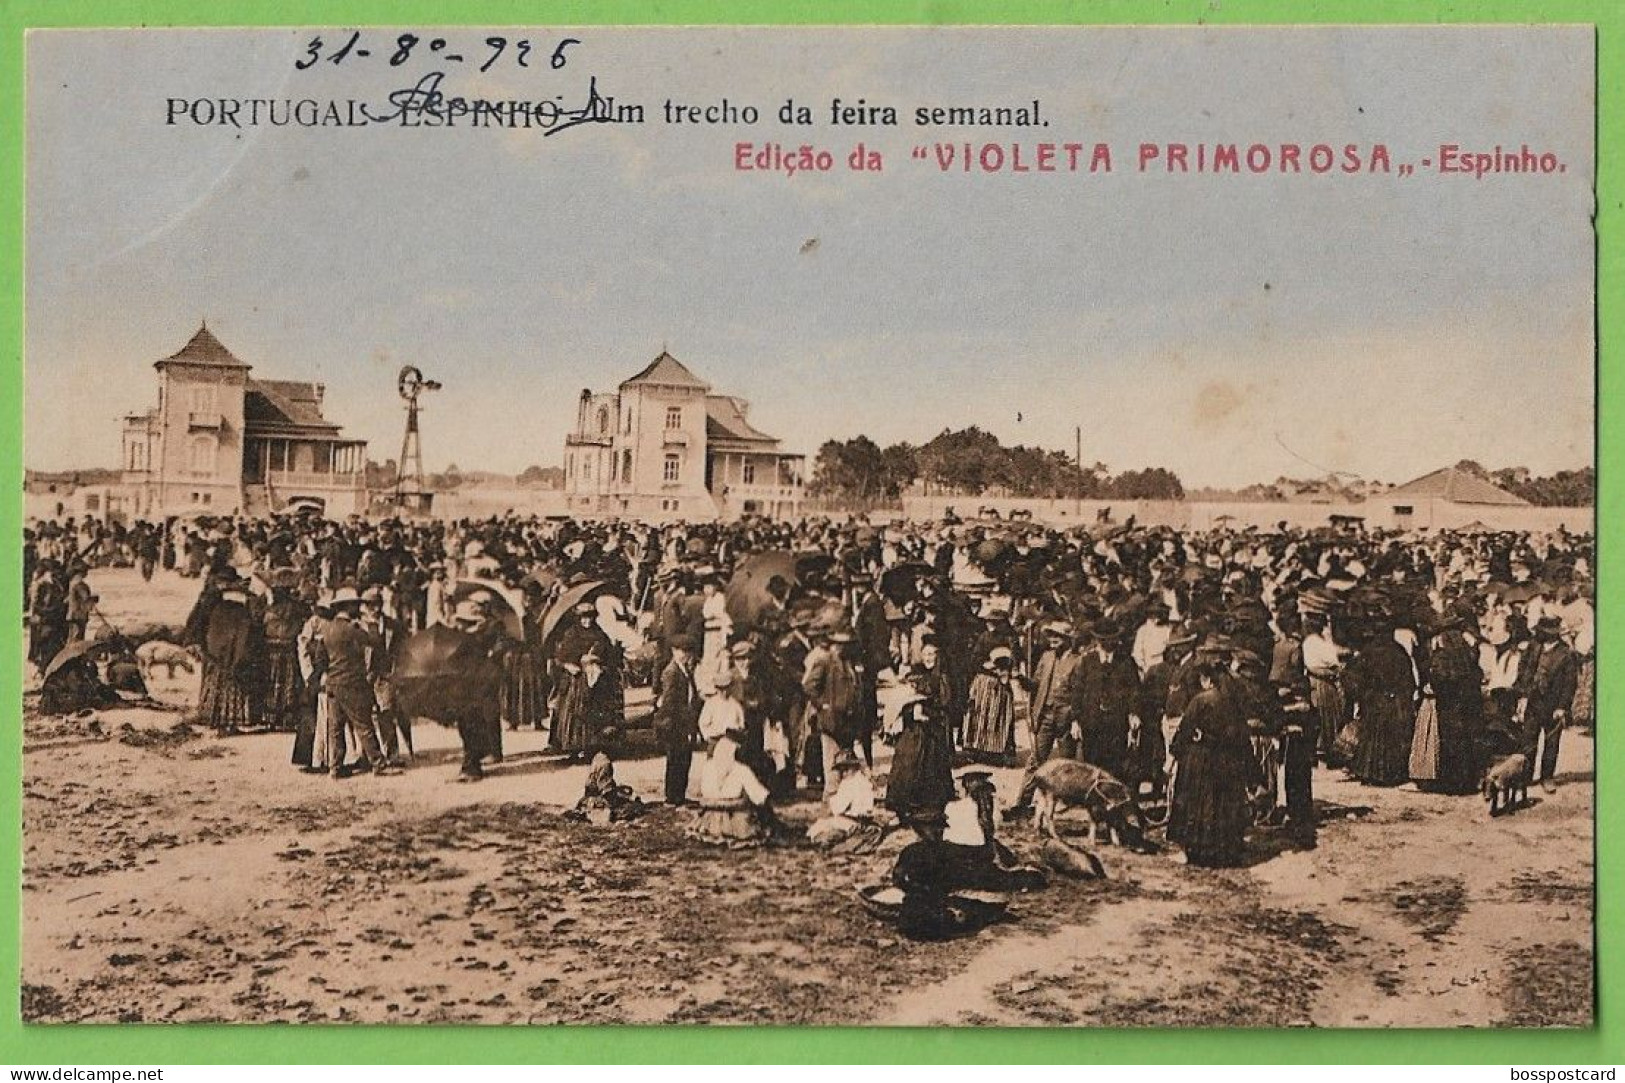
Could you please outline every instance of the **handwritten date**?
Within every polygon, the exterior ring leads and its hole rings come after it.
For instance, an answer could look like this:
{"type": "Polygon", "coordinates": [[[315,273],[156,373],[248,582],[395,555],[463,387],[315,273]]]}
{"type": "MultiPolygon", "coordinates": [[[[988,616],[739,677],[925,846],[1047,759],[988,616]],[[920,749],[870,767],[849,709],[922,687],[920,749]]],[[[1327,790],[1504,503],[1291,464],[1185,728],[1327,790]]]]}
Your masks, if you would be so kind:
{"type": "Polygon", "coordinates": [[[479,72],[486,72],[505,60],[520,68],[545,65],[554,70],[565,68],[571,47],[581,44],[580,39],[565,37],[553,42],[551,51],[547,52],[547,42],[538,43],[529,38],[510,39],[499,35],[487,36],[479,48],[466,52],[443,37],[425,37],[411,32],[402,32],[379,47],[374,49],[371,38],[364,39],[362,30],[355,30],[346,35],[327,39],[318,34],[313,36],[294,65],[297,70],[307,70],[323,62],[337,66],[377,55],[388,60],[389,67],[401,67],[416,58],[428,57],[432,62],[457,64],[478,62],[479,72]]]}

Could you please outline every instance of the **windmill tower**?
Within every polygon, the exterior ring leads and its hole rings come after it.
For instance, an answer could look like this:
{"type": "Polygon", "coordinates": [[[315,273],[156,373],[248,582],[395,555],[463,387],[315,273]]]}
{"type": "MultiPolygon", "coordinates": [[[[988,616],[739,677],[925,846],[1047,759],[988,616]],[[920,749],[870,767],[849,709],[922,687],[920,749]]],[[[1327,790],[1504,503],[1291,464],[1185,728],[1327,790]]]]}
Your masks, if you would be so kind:
{"type": "Polygon", "coordinates": [[[419,424],[419,397],[424,392],[438,390],[443,386],[437,381],[425,380],[420,370],[414,366],[405,366],[400,371],[398,378],[398,392],[406,403],[407,417],[393,500],[394,505],[399,508],[424,513],[429,511],[433,494],[429,492],[424,481],[419,424]]]}

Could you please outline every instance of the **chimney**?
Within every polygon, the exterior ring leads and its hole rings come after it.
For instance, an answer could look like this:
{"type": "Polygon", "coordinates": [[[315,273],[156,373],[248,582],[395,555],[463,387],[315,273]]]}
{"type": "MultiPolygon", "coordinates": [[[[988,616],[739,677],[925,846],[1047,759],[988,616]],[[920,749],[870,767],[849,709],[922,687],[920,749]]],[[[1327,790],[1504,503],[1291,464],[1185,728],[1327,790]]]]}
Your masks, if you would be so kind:
{"type": "Polygon", "coordinates": [[[325,383],[316,383],[313,385],[315,405],[319,414],[323,404],[325,393],[325,383]]]}

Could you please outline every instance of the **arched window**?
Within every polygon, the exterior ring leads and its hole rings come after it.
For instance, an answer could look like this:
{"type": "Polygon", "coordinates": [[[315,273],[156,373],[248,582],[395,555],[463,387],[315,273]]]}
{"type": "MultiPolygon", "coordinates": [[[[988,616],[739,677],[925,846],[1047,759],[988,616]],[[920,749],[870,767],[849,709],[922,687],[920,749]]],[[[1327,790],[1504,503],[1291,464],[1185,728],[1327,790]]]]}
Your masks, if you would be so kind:
{"type": "Polygon", "coordinates": [[[622,454],[622,475],[623,479],[629,482],[632,480],[633,472],[633,454],[631,449],[625,449],[622,454]]]}
{"type": "Polygon", "coordinates": [[[598,429],[601,435],[609,433],[609,416],[607,408],[601,406],[598,412],[598,429]]]}

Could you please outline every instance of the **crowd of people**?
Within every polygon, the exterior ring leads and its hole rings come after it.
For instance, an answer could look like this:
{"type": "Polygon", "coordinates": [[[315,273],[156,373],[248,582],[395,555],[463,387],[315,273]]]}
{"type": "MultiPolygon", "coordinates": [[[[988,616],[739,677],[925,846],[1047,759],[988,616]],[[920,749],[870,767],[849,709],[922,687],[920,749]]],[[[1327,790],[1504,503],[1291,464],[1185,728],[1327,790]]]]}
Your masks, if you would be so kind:
{"type": "Polygon", "coordinates": [[[1520,754],[1527,780],[1553,787],[1563,730],[1594,723],[1593,539],[1588,535],[1500,531],[1398,533],[1339,529],[1193,530],[1106,523],[1068,530],[991,520],[872,524],[861,518],[667,525],[506,516],[479,521],[325,519],[300,515],[173,520],[129,526],[92,519],[40,524],[24,535],[29,657],[43,672],[88,631],[97,606],[90,571],[110,563],[198,578],[200,595],[177,639],[202,661],[196,719],[223,733],[269,728],[293,734],[291,761],[309,771],[395,773],[411,762],[413,717],[398,701],[414,635],[439,624],[465,632],[494,673],[495,705],[487,722],[463,726],[465,779],[502,757],[503,727],[544,729],[556,754],[584,762],[620,751],[643,729],[628,717],[628,688],[648,688],[650,736],[665,760],[664,799],[675,806],[697,801],[696,831],[728,842],[755,840],[780,828],[771,810],[810,788],[828,803],[828,821],[856,831],[887,814],[935,844],[956,833],[951,807],[964,798],[965,765],[1019,767],[1017,732],[1026,729],[1026,774],[1004,814],[1017,819],[1032,807],[1034,770],[1054,756],[1098,766],[1166,816],[1167,836],[1193,864],[1238,864],[1253,825],[1279,820],[1300,846],[1315,844],[1314,769],[1328,764],[1367,784],[1472,793],[1490,765],[1520,754]],[[883,791],[872,790],[877,740],[893,746],[883,791]]]}

